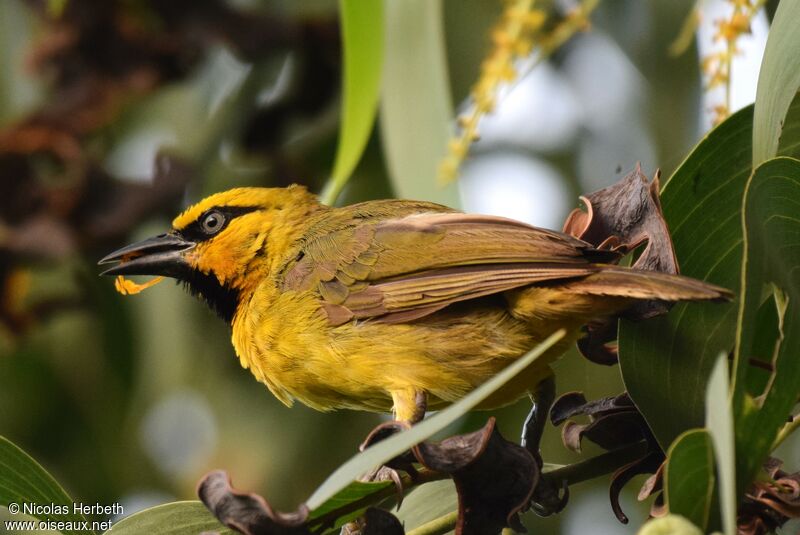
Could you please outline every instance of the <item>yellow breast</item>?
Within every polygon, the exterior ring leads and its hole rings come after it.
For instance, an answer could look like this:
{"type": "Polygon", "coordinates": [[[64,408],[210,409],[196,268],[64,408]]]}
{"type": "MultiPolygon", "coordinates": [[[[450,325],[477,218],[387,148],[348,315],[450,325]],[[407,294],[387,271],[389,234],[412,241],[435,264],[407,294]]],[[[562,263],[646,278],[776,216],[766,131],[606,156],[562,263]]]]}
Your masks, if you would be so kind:
{"type": "MultiPolygon", "coordinates": [[[[474,305],[443,310],[420,321],[404,324],[388,324],[373,320],[351,322],[332,328],[320,311],[318,297],[311,292],[280,291],[263,283],[247,305],[240,310],[233,322],[233,343],[241,362],[285,404],[290,405],[295,399],[318,410],[344,408],[378,411],[391,410],[391,391],[410,387],[429,393],[429,407],[435,408],[458,399],[536,345],[542,336],[533,330],[528,322],[513,317],[505,308],[495,305],[474,305]]],[[[561,343],[484,404],[481,408],[490,408],[511,403],[524,395],[549,373],[548,364],[562,353],[577,335],[577,326],[569,340],[561,343]]]]}

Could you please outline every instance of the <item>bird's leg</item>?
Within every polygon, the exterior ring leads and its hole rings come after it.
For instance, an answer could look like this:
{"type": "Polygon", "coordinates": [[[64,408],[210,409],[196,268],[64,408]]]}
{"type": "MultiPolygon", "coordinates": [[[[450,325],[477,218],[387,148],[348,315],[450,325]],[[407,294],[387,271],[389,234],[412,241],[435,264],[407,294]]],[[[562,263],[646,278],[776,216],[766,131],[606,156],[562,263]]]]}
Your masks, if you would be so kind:
{"type": "MultiPolygon", "coordinates": [[[[539,383],[531,394],[532,407],[523,425],[521,443],[532,455],[540,469],[544,466],[540,450],[541,441],[550,409],[555,399],[555,377],[551,374],[539,383]]],[[[551,480],[540,477],[532,498],[532,507],[539,516],[547,516],[561,511],[566,504],[568,497],[568,488],[558,488],[551,480]]]]}
{"type": "Polygon", "coordinates": [[[548,416],[549,411],[555,399],[555,377],[551,374],[546,378],[539,382],[530,396],[532,403],[532,407],[523,425],[521,440],[521,445],[527,449],[542,467],[542,461],[540,451],[540,446],[548,416]]]}
{"type": "Polygon", "coordinates": [[[406,422],[413,425],[421,421],[424,417],[427,407],[427,396],[426,392],[412,388],[400,390],[396,390],[391,392],[393,403],[393,413],[396,420],[406,422]]]}
{"type": "MultiPolygon", "coordinates": [[[[427,406],[427,395],[424,391],[412,388],[404,388],[406,389],[396,390],[391,392],[393,403],[393,413],[396,420],[413,425],[421,421],[424,417],[427,406]]],[[[389,466],[383,466],[366,476],[365,480],[370,481],[381,481],[390,480],[394,482],[398,493],[398,502],[402,501],[404,491],[401,478],[397,470],[389,466]]],[[[413,478],[415,474],[410,464],[406,470],[413,478]]]]}

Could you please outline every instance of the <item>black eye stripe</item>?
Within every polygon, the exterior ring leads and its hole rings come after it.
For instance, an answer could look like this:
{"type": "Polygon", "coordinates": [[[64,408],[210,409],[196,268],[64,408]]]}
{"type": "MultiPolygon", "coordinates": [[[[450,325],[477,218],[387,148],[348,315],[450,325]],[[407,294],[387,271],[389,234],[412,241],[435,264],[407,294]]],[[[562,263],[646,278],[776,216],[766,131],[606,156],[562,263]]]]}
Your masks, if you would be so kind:
{"type": "Polygon", "coordinates": [[[224,230],[231,221],[239,216],[256,211],[260,208],[253,206],[219,206],[208,209],[204,212],[194,221],[178,232],[185,238],[195,242],[199,242],[207,240],[224,230]],[[214,212],[219,212],[223,217],[222,225],[213,228],[213,233],[209,234],[204,228],[203,225],[205,218],[214,212]]]}

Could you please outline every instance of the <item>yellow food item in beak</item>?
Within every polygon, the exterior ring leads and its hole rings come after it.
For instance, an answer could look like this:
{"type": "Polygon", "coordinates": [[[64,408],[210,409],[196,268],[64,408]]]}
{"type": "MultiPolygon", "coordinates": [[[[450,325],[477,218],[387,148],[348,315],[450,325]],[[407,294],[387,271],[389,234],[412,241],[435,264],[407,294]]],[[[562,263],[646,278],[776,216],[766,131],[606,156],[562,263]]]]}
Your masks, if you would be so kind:
{"type": "Polygon", "coordinates": [[[142,284],[139,284],[119,274],[115,280],[115,288],[121,295],[134,295],[161,282],[165,278],[162,276],[158,276],[142,284]]]}

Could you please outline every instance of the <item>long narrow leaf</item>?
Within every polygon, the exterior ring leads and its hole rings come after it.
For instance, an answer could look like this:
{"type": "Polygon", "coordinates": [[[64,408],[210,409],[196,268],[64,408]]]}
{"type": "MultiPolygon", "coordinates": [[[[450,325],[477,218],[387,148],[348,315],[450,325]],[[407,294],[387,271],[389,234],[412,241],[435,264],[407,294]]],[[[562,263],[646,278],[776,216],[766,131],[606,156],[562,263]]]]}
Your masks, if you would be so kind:
{"type": "Polygon", "coordinates": [[[794,97],[800,86],[800,33],[796,28],[800,19],[800,0],[783,0],[778,5],[769,33],[759,75],[755,105],[753,131],[753,164],[754,168],[777,154],[785,116],[794,97]]]}
{"type": "Polygon", "coordinates": [[[386,0],[386,50],[380,112],[381,138],[394,190],[398,197],[433,201],[457,208],[459,201],[456,183],[441,188],[437,181],[437,167],[447,151],[447,144],[451,133],[452,109],[443,31],[443,6],[441,0],[404,0],[399,2],[386,0]]]}
{"type": "Polygon", "coordinates": [[[734,429],[729,382],[729,375],[727,361],[727,354],[721,352],[710,376],[706,394],[706,424],[713,446],[716,463],[722,525],[725,535],[735,535],[737,530],[736,523],[736,490],[734,429]]]}
{"type": "Polygon", "coordinates": [[[383,57],[384,35],[383,2],[377,1],[340,0],[340,15],[344,63],[341,119],[336,157],[331,177],[322,195],[323,203],[333,204],[360,160],[374,124],[380,88],[383,57]]]}

